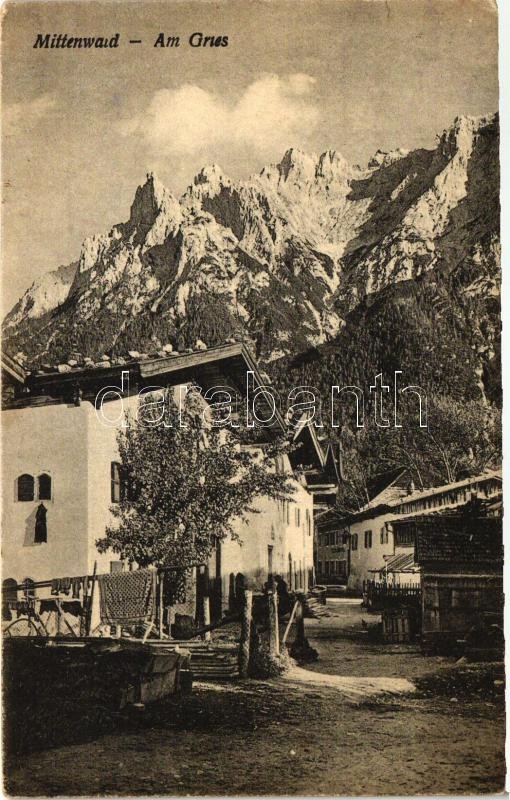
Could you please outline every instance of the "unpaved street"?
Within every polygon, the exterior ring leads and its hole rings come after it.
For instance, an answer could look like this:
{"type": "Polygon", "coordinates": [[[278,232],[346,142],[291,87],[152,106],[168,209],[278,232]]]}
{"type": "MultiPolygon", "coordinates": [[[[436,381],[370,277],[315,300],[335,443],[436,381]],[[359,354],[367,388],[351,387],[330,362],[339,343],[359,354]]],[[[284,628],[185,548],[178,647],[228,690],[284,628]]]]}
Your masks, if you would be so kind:
{"type": "MultiPolygon", "coordinates": [[[[12,770],[8,793],[25,795],[78,794],[343,794],[347,795],[477,793],[502,791],[504,779],[504,717],[501,704],[478,698],[423,697],[418,694],[361,696],[354,700],[333,686],[282,681],[225,685],[198,685],[191,696],[160,704],[122,723],[118,730],[96,740],[32,754],[12,770]]],[[[373,645],[351,635],[361,624],[360,606],[332,601],[330,618],[306,621],[310,641],[319,651],[320,659],[309,668],[316,672],[356,677],[414,678],[443,665],[443,660],[423,658],[415,648],[373,645]]]]}

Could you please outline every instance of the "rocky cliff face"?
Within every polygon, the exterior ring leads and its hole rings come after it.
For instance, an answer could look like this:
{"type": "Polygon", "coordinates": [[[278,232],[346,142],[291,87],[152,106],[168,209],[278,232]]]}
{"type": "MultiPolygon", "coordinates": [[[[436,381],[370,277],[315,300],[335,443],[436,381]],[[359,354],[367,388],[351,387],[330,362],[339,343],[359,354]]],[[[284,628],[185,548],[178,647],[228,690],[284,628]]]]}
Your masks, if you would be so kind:
{"type": "Polygon", "coordinates": [[[96,362],[105,354],[112,360],[124,358],[128,350],[156,354],[166,343],[183,350],[200,340],[211,346],[230,338],[243,339],[267,362],[334,341],[360,308],[377,301],[398,285],[427,283],[438,303],[462,304],[463,298],[497,299],[486,315],[484,335],[496,336],[499,286],[498,118],[459,118],[439,137],[435,150],[377,152],[365,168],[349,165],[339,153],[307,154],[291,148],[278,163],[243,181],[232,181],[215,165],[204,168],[179,200],[152,173],[136,191],[128,221],[84,241],[78,261],[44,276],[33,284],[3,321],[4,346],[35,367],[86,358],[96,362]]]}

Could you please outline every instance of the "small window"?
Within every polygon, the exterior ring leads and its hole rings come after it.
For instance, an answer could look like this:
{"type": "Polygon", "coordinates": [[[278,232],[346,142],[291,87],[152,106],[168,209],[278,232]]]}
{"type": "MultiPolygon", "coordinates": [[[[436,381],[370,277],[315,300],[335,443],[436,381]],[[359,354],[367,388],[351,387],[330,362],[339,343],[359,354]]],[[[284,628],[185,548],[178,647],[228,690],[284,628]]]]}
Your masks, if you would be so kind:
{"type": "Polygon", "coordinates": [[[300,508],[296,507],[295,510],[295,522],[296,526],[300,527],[300,508]]]}
{"type": "Polygon", "coordinates": [[[116,561],[110,561],[110,573],[114,573],[123,572],[123,563],[120,559],[116,561]]]}
{"type": "Polygon", "coordinates": [[[286,504],[286,520],[287,524],[290,524],[290,501],[287,501],[286,504]]]}
{"type": "Polygon", "coordinates": [[[451,608],[474,609],[478,609],[482,607],[482,590],[464,589],[451,589],[451,608]]]}
{"type": "Polygon", "coordinates": [[[51,500],[51,490],[52,492],[51,478],[48,474],[44,473],[38,476],[38,500],[51,500]]]}
{"type": "Polygon", "coordinates": [[[34,479],[32,475],[24,474],[19,476],[17,480],[17,493],[18,501],[26,502],[27,501],[34,501],[34,479]]]}
{"type": "Polygon", "coordinates": [[[111,462],[111,503],[119,503],[121,499],[121,465],[117,462],[111,462]]]}
{"type": "Polygon", "coordinates": [[[17,600],[17,583],[16,579],[12,578],[8,578],[3,580],[2,585],[2,602],[13,602],[17,600]]]}
{"type": "Polygon", "coordinates": [[[358,549],[358,534],[352,534],[351,541],[351,550],[353,550],[354,551],[358,549]]]}
{"type": "Polygon", "coordinates": [[[22,582],[22,588],[24,598],[27,599],[33,598],[36,596],[35,591],[35,584],[33,579],[27,576],[22,582]]]}
{"type": "Polygon", "coordinates": [[[365,548],[371,548],[372,546],[372,532],[373,531],[369,530],[364,532],[364,544],[365,548]]]}

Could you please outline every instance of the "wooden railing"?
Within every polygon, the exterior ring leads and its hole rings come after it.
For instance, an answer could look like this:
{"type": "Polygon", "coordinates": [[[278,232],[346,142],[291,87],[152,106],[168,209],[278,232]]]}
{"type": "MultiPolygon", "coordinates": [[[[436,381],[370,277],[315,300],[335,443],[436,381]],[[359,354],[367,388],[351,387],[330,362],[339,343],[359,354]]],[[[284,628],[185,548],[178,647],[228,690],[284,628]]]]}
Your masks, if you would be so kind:
{"type": "Polygon", "coordinates": [[[390,584],[368,580],[363,582],[363,602],[366,607],[372,610],[381,610],[405,606],[420,607],[421,603],[421,587],[414,584],[390,584]]]}

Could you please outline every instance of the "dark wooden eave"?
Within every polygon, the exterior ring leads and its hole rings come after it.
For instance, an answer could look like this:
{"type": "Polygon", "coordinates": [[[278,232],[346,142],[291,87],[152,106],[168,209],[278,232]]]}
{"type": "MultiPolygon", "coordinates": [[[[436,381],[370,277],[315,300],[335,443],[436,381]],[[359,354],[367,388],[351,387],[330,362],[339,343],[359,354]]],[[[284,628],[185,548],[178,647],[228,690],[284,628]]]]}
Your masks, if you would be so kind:
{"type": "MultiPolygon", "coordinates": [[[[121,387],[122,372],[129,374],[129,388],[125,396],[137,395],[142,389],[153,387],[169,387],[193,382],[205,392],[214,388],[230,388],[242,401],[246,401],[247,387],[247,372],[253,372],[253,385],[255,389],[268,384],[263,378],[255,361],[246,347],[241,343],[234,343],[197,351],[147,359],[134,359],[126,363],[97,367],[74,367],[64,372],[55,371],[30,375],[25,382],[31,398],[44,397],[62,402],[71,402],[77,389],[83,399],[95,403],[98,393],[107,387],[121,387]]],[[[269,439],[277,432],[285,432],[285,423],[278,410],[271,425],[267,429],[269,439]]]]}
{"type": "Polygon", "coordinates": [[[20,386],[21,387],[25,385],[27,378],[29,374],[27,370],[24,369],[22,365],[6,353],[2,351],[1,360],[1,367],[2,371],[8,378],[12,382],[20,386]]]}

